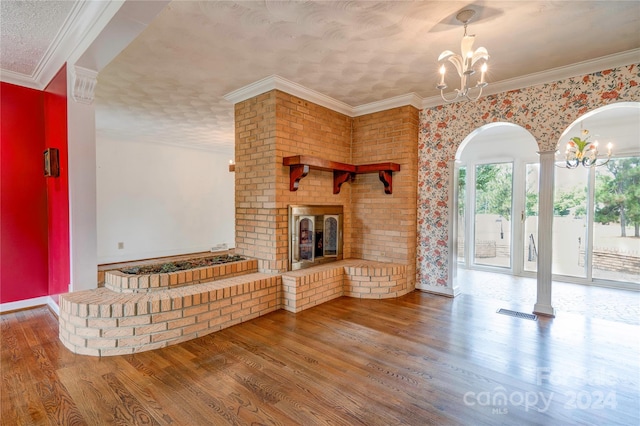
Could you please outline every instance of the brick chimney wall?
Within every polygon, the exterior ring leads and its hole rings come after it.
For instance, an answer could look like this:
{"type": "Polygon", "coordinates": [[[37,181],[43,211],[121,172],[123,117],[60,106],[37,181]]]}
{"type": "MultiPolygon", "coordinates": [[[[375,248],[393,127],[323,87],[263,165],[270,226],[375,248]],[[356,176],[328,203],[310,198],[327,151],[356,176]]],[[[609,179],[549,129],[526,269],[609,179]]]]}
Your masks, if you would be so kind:
{"type": "Polygon", "coordinates": [[[235,105],[236,137],[235,179],[236,187],[236,253],[258,258],[258,267],[261,272],[284,272],[288,268],[287,209],[289,205],[319,204],[344,206],[344,258],[358,258],[408,264],[407,277],[415,283],[418,110],[408,106],[353,118],[281,91],[273,90],[235,105]],[[297,191],[289,192],[289,168],[282,165],[282,158],[300,154],[314,156],[334,161],[353,164],[384,162],[395,162],[401,164],[401,171],[393,174],[393,194],[387,195],[377,173],[357,175],[355,182],[343,183],[340,194],[333,194],[333,173],[311,169],[307,176],[301,179],[297,191]]]}
{"type": "Polygon", "coordinates": [[[407,278],[411,287],[415,286],[417,230],[417,165],[419,112],[414,106],[405,106],[353,118],[354,119],[352,144],[353,164],[392,162],[401,164],[401,171],[393,173],[393,194],[385,194],[377,173],[358,175],[356,181],[351,185],[352,203],[352,219],[350,231],[352,235],[352,257],[370,260],[407,264],[407,278]]]}
{"type": "Polygon", "coordinates": [[[262,271],[270,271],[276,269],[276,166],[275,162],[276,144],[276,97],[274,92],[269,92],[235,104],[235,190],[236,220],[236,253],[258,259],[258,268],[262,271]]]}
{"type": "MultiPolygon", "coordinates": [[[[277,134],[278,138],[276,154],[277,194],[277,204],[279,215],[277,234],[279,238],[278,249],[278,264],[286,270],[288,265],[287,217],[289,205],[343,205],[343,229],[349,229],[351,214],[351,186],[347,183],[343,184],[339,194],[333,194],[333,173],[328,171],[312,170],[299,183],[299,189],[293,192],[289,190],[289,167],[282,166],[282,158],[302,154],[350,164],[351,152],[351,134],[352,118],[332,110],[277,90],[277,134]]],[[[350,257],[351,241],[344,233],[343,252],[345,259],[350,257]]]]}
{"type": "MultiPolygon", "coordinates": [[[[294,192],[289,191],[289,168],[282,165],[283,157],[301,154],[310,155],[346,163],[350,162],[351,127],[352,119],[345,115],[277,90],[273,90],[242,102],[235,105],[236,137],[236,180],[236,253],[258,258],[258,267],[261,272],[282,272],[288,269],[288,247],[287,234],[288,206],[292,204],[344,205],[344,227],[349,227],[350,192],[349,183],[343,186],[340,194],[333,195],[333,173],[325,171],[311,170],[307,176],[300,181],[299,189],[294,192]]],[[[350,241],[344,240],[344,255],[348,257],[350,241]]]]}

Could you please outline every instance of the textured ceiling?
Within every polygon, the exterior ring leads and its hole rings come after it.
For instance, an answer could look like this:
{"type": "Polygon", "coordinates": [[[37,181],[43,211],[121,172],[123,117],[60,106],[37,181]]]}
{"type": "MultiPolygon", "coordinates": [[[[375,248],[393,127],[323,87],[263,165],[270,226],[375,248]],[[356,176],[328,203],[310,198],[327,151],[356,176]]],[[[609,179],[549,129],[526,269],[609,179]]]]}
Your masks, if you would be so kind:
{"type": "MultiPolygon", "coordinates": [[[[99,74],[96,98],[98,133],[117,138],[134,137],[156,142],[177,143],[228,151],[234,142],[233,108],[223,95],[271,75],[278,75],[355,107],[414,92],[423,97],[436,96],[437,72],[436,60],[441,50],[458,51],[463,29],[454,16],[469,3],[446,1],[414,2],[383,1],[309,2],[272,1],[189,2],[171,2],[139,37],[99,74]]],[[[639,47],[640,9],[638,2],[490,1],[471,6],[479,12],[469,26],[469,32],[476,35],[476,46],[486,46],[491,56],[489,82],[505,80],[639,47]]]]}
{"type": "MultiPolygon", "coordinates": [[[[476,34],[476,46],[486,46],[490,55],[488,79],[491,88],[502,82],[618,53],[640,48],[640,1],[478,1],[471,3],[451,1],[270,1],[172,1],[133,42],[99,73],[95,99],[97,138],[175,144],[232,153],[234,141],[233,106],[224,95],[269,76],[276,75],[355,107],[411,93],[427,98],[437,95],[437,56],[444,50],[459,51],[463,28],[455,19],[456,13],[467,6],[478,12],[469,26],[469,34],[476,34]]],[[[34,34],[42,34],[41,38],[25,44],[31,49],[42,49],[50,23],[54,26],[71,2],[26,2],[22,15],[15,6],[5,18],[5,5],[14,1],[2,0],[2,68],[6,68],[5,51],[13,59],[22,50],[17,42],[34,34]]],[[[35,51],[19,61],[26,73],[39,59],[35,51]]]]}
{"type": "Polygon", "coordinates": [[[0,5],[0,63],[2,69],[29,76],[33,76],[52,48],[58,34],[65,23],[74,6],[74,1],[23,1],[1,0],[0,5]]]}

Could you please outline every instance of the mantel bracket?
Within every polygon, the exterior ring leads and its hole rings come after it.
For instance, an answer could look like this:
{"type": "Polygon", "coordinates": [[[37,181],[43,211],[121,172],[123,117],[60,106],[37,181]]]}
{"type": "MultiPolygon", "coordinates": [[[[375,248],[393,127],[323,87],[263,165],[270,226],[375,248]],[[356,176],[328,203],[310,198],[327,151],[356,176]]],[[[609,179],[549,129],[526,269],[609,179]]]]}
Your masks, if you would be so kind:
{"type": "Polygon", "coordinates": [[[299,185],[299,181],[303,178],[306,177],[309,172],[309,165],[290,165],[290,191],[297,191],[299,185]]]}
{"type": "Polygon", "coordinates": [[[390,170],[383,170],[379,171],[379,177],[380,181],[384,184],[384,188],[385,194],[392,194],[392,171],[390,170]]]}
{"type": "Polygon", "coordinates": [[[334,170],[333,173],[333,194],[337,194],[340,192],[341,186],[345,182],[354,180],[356,174],[351,172],[346,171],[334,170]]]}

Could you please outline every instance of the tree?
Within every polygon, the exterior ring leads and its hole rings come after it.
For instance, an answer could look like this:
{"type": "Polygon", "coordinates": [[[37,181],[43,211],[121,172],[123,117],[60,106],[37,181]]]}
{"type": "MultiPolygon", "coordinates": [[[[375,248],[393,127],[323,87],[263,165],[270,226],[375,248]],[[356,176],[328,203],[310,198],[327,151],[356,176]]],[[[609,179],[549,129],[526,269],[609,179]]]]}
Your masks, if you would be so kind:
{"type": "MultiPolygon", "coordinates": [[[[494,182],[499,172],[499,168],[495,165],[492,164],[488,165],[478,166],[476,170],[476,194],[483,193],[488,191],[492,191],[491,183],[494,182]]],[[[466,176],[467,172],[466,165],[459,168],[458,192],[459,190],[459,215],[463,216],[465,207],[466,176]]],[[[487,213],[487,211],[482,211],[482,213],[487,213]]],[[[477,213],[481,213],[478,210],[477,213]]]]}
{"type": "Polygon", "coordinates": [[[462,166],[459,170],[458,189],[458,216],[464,216],[465,209],[466,191],[466,166],[462,166]]]}
{"type": "Polygon", "coordinates": [[[489,164],[476,166],[476,213],[498,214],[509,221],[511,213],[512,187],[512,168],[510,163],[502,164],[489,164]]]}
{"type": "Polygon", "coordinates": [[[559,190],[554,197],[554,215],[559,216],[568,216],[573,208],[574,217],[578,217],[586,211],[584,207],[586,200],[586,186],[582,188],[575,187],[570,190],[559,190]]]}
{"type": "Polygon", "coordinates": [[[640,237],[640,157],[633,157],[629,158],[619,159],[609,161],[606,166],[609,174],[599,172],[596,176],[596,196],[595,221],[604,224],[615,222],[621,223],[621,237],[626,237],[626,227],[629,223],[634,226],[634,237],[640,237]]]}
{"type": "Polygon", "coordinates": [[[526,217],[534,216],[538,216],[538,201],[539,197],[537,192],[526,192],[526,217]]]}
{"type": "Polygon", "coordinates": [[[526,194],[526,217],[534,216],[538,216],[538,206],[539,202],[538,185],[537,187],[538,181],[537,177],[539,173],[539,166],[535,165],[531,165],[531,167],[527,165],[527,176],[526,183],[527,181],[526,194]]]}

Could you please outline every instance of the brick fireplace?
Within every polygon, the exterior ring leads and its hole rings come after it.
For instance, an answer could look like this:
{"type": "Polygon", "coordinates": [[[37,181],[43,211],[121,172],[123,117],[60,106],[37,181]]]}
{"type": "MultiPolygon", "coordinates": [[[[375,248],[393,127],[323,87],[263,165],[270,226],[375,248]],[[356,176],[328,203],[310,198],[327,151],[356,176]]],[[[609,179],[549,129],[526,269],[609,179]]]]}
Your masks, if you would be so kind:
{"type": "Polygon", "coordinates": [[[250,258],[251,267],[227,265],[217,276],[215,271],[184,272],[176,276],[177,285],[192,281],[192,285],[171,286],[171,278],[167,277],[168,287],[164,289],[162,278],[144,277],[125,280],[110,278],[108,287],[60,295],[60,340],[74,353],[100,356],[128,354],[162,347],[201,336],[279,309],[299,312],[338,297],[379,298],[397,297],[415,289],[416,275],[416,220],[418,111],[410,105],[354,118],[276,90],[236,103],[236,162],[235,166],[236,206],[236,253],[250,258]],[[283,159],[302,155],[342,163],[327,170],[324,162],[311,173],[303,169],[304,180],[297,180],[299,167],[294,164],[297,189],[292,188],[291,169],[283,159]],[[311,268],[295,268],[289,257],[291,239],[288,229],[296,210],[299,214],[297,223],[297,259],[311,268]],[[300,241],[302,232],[314,235],[309,241],[300,241]],[[319,239],[329,247],[315,247],[319,239]],[[325,240],[333,232],[338,238],[325,240]],[[321,258],[322,264],[308,263],[321,258]]]}
{"type": "Polygon", "coordinates": [[[261,272],[280,273],[289,270],[288,208],[292,205],[343,205],[343,259],[360,259],[406,265],[406,275],[411,287],[415,286],[416,256],[417,168],[418,110],[410,105],[355,117],[351,117],[278,90],[272,90],[235,104],[236,138],[235,159],[236,209],[236,253],[258,259],[258,268],[261,272]],[[289,167],[283,166],[283,157],[306,155],[342,163],[357,164],[392,162],[401,165],[401,170],[393,175],[393,194],[386,194],[376,174],[360,174],[342,186],[338,194],[333,194],[333,173],[314,170],[300,181],[298,191],[290,191],[289,167]]]}

